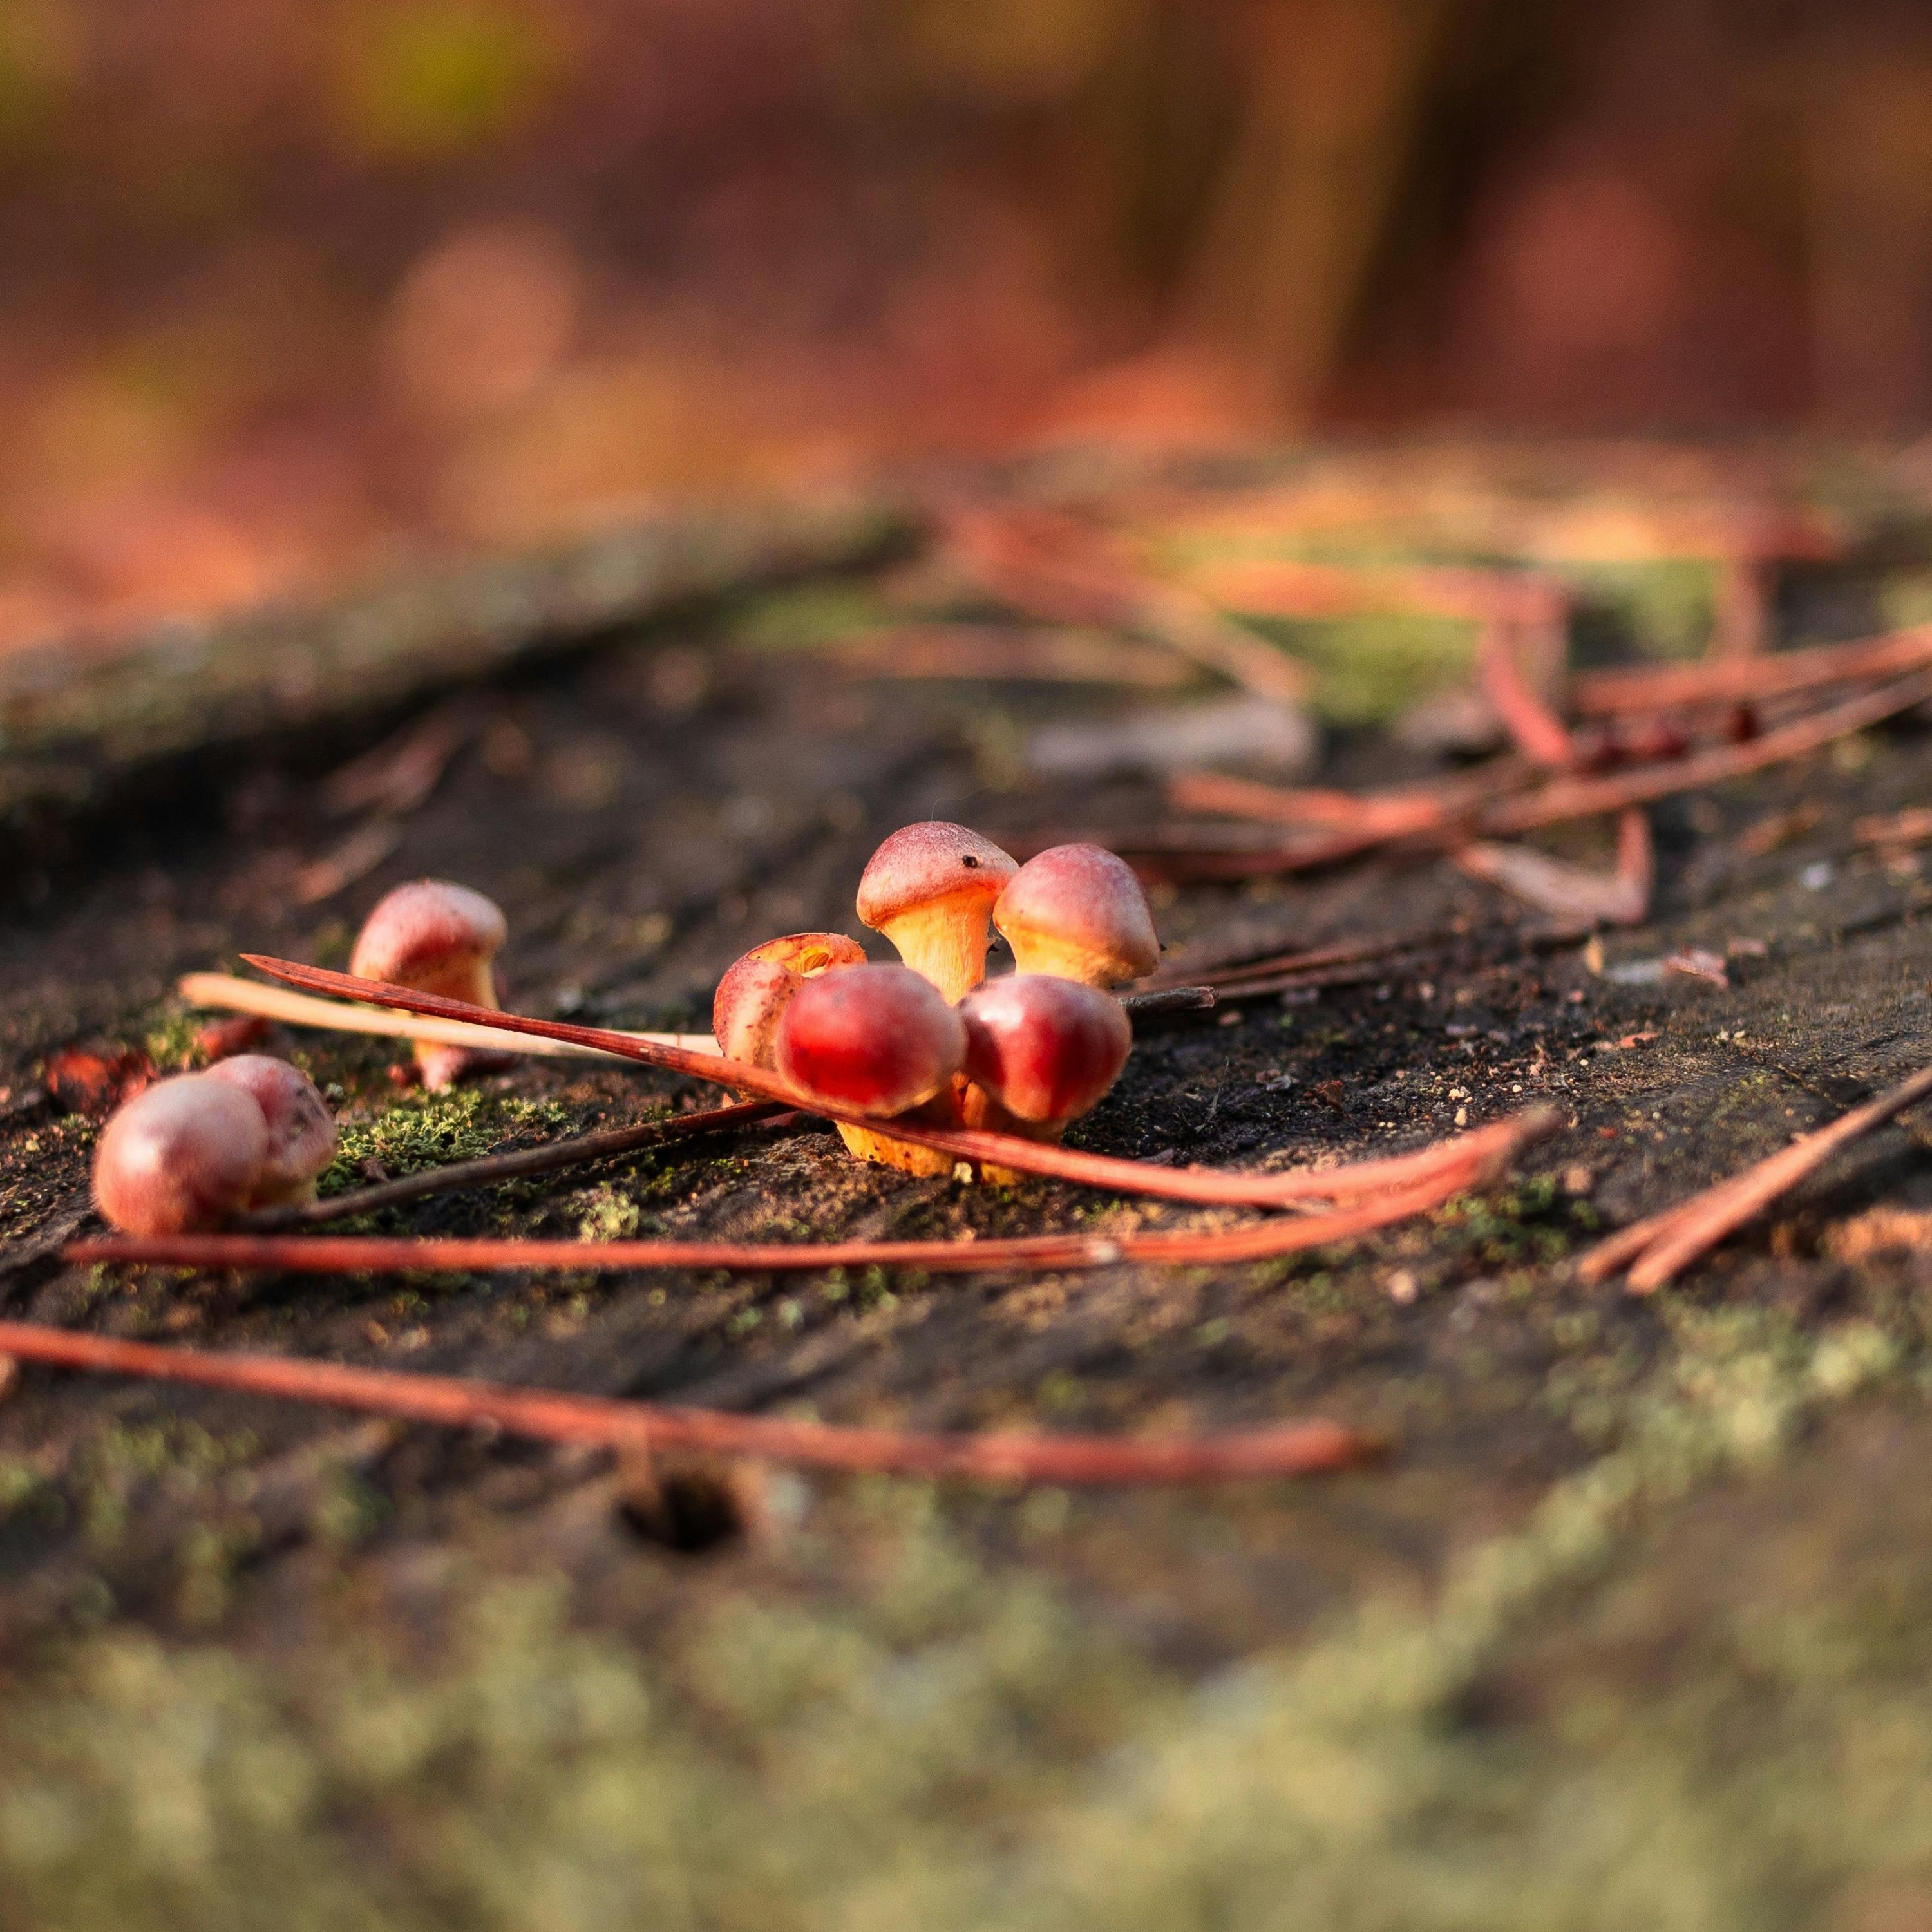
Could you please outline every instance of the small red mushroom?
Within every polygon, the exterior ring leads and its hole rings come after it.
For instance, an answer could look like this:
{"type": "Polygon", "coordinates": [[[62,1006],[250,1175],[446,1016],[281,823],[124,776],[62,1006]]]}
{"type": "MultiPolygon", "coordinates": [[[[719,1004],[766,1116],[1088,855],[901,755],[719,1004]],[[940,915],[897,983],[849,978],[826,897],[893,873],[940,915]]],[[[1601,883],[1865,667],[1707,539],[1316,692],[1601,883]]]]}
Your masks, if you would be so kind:
{"type": "MultiPolygon", "coordinates": [[[[352,974],[491,1008],[499,1007],[493,962],[507,934],[506,922],[501,910],[484,895],[450,882],[425,879],[397,887],[376,904],[359,933],[349,968],[352,974]]],[[[478,1049],[417,1040],[414,1049],[424,1086],[434,1090],[448,1087],[466,1071],[490,1063],[494,1057],[478,1049]]]]}
{"type": "Polygon", "coordinates": [[[974,831],[944,821],[926,821],[903,827],[878,847],[862,877],[856,900],[857,914],[866,926],[885,933],[907,966],[929,980],[951,1004],[982,980],[988,940],[988,918],[994,902],[1019,869],[1010,855],[974,831]]]}
{"type": "Polygon", "coordinates": [[[776,1041],[779,1022],[794,995],[807,982],[828,971],[866,964],[864,950],[845,934],[812,932],[775,938],[750,950],[729,968],[718,983],[712,1006],[712,1029],[722,1054],[767,1070],[775,1067],[776,1041]]]}
{"type": "Polygon", "coordinates": [[[306,1074],[284,1060],[250,1053],[229,1058],[207,1070],[206,1078],[231,1084],[253,1097],[263,1115],[268,1132],[267,1151],[249,1204],[253,1208],[314,1198],[318,1178],[334,1156],[338,1142],[338,1126],[320,1092],[306,1074]]]}
{"type": "MultiPolygon", "coordinates": [[[[832,971],[805,982],[792,996],[778,1023],[775,1048],[776,1070],[803,1096],[885,1119],[902,1115],[943,1096],[943,1109],[950,1124],[952,1084],[963,1064],[967,1042],[961,1018],[928,980],[904,965],[865,964],[832,971]]],[[[839,1130],[850,1150],[861,1157],[918,1172],[950,1172],[950,1157],[842,1122],[839,1130]]]]}
{"type": "Polygon", "coordinates": [[[121,1108],[108,1122],[96,1150],[93,1176],[95,1199],[105,1219],[121,1232],[141,1236],[212,1231],[250,1204],[268,1154],[269,1131],[260,1106],[244,1088],[200,1072],[168,1078],[149,1087],[121,1108]]]}
{"type": "Polygon", "coordinates": [[[232,1058],[203,1072],[179,1076],[152,1084],[119,1109],[108,1122],[97,1148],[93,1174],[96,1202],[110,1223],[125,1233],[147,1235],[213,1231],[244,1211],[313,1197],[316,1180],[336,1150],[337,1129],[318,1091],[299,1069],[264,1055],[232,1058]]]}
{"type": "Polygon", "coordinates": [[[1126,1012],[1112,994],[1060,976],[1016,974],[988,982],[968,995],[958,1010],[968,1037],[964,1070],[968,1078],[997,1105],[998,1116],[988,1113],[984,1124],[1057,1141],[1068,1122],[1090,1111],[1114,1085],[1132,1049],[1132,1028],[1126,1012]]]}
{"type": "Polygon", "coordinates": [[[1130,867],[1116,854],[1092,844],[1074,843],[1048,848],[1021,866],[993,908],[993,922],[1012,946],[1018,974],[1052,974],[1102,989],[1143,976],[1157,968],[1160,948],[1144,892],[1130,867]]]}

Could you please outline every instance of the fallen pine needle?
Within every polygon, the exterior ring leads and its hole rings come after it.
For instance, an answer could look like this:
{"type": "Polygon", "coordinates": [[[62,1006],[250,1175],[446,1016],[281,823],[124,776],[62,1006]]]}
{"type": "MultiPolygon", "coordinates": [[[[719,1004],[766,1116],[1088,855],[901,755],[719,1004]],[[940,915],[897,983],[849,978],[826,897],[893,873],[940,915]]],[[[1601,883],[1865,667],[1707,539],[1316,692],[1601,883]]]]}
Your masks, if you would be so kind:
{"type": "Polygon", "coordinates": [[[1007,1238],[769,1244],[640,1240],[599,1241],[494,1238],[413,1238],[242,1233],[87,1238],[68,1244],[62,1256],[77,1265],[112,1262],[209,1268],[262,1268],[301,1272],[713,1270],[755,1273],[814,1271],[836,1268],[908,1268],[934,1273],[1084,1270],[1131,1262],[1156,1265],[1202,1265],[1270,1258],[1350,1238],[1428,1210],[1492,1177],[1487,1161],[1468,1154],[1421,1180],[1346,1208],[1303,1216],[1274,1218],[1231,1229],[1106,1235],[1052,1234],[1007,1238]]]}
{"type": "Polygon", "coordinates": [[[69,1368],[195,1384],[452,1427],[493,1426],[526,1438],[646,1450],[687,1450],[826,1469],[1013,1484],[1144,1485],[1304,1475],[1360,1467],[1387,1453],[1382,1439],[1321,1420],[1198,1436],[1112,1438],[1010,1431],[945,1434],[814,1423],[538,1390],[468,1378],[422,1376],[262,1354],[224,1354],[147,1344],[22,1323],[0,1322],[0,1356],[69,1368]]]}
{"type": "Polygon", "coordinates": [[[1908,848],[1932,842],[1932,807],[1910,808],[1891,814],[1865,816],[1854,822],[1853,838],[1857,844],[1908,848]]]}
{"type": "MultiPolygon", "coordinates": [[[[1480,1144],[1485,1160],[1506,1165],[1522,1145],[1552,1130],[1556,1116],[1546,1108],[1534,1110],[1401,1156],[1273,1174],[1199,1168],[1168,1168],[981,1130],[931,1128],[897,1118],[890,1123],[893,1136],[951,1154],[961,1160],[989,1163],[1093,1186],[1212,1204],[1282,1207],[1311,1200],[1354,1198],[1425,1180],[1441,1166],[1456,1165],[1480,1144]]],[[[296,986],[508,1032],[580,1043],[854,1125],[878,1127],[878,1118],[830,1106],[796,1092],[773,1072],[716,1055],[602,1029],[500,1012],[322,968],[261,956],[244,956],[250,965],[296,986]]]]}
{"type": "MultiPolygon", "coordinates": [[[[1168,850],[1144,856],[1126,848],[1143,875],[1176,883],[1277,875],[1336,862],[1394,843],[1426,850],[1473,831],[1490,837],[1508,836],[1537,828],[1641,806],[1745,776],[1802,755],[1932,699],[1932,676],[1922,673],[1791,721],[1744,742],[1723,746],[1593,778],[1560,777],[1534,789],[1498,800],[1471,814],[1473,822],[1393,833],[1371,830],[1346,831],[1268,848],[1168,850]]],[[[1249,817],[1288,816],[1292,804],[1267,811],[1266,786],[1250,786],[1245,807],[1220,806],[1249,817]]],[[[1776,658],[1754,658],[1734,662],[1753,670],[1776,658]]]]}
{"type": "Polygon", "coordinates": [[[1570,863],[1526,846],[1487,842],[1473,842],[1452,854],[1461,870],[1497,886],[1537,908],[1571,920],[1626,926],[1641,925],[1648,915],[1654,884],[1654,854],[1647,816],[1640,808],[1630,808],[1619,815],[1618,863],[1614,874],[1606,874],[1570,863]]]}
{"type": "MultiPolygon", "coordinates": [[[[501,1033],[468,1022],[408,1018],[406,1015],[310,997],[221,974],[200,972],[184,975],[176,985],[180,998],[193,1006],[253,1013],[297,1027],[518,1052],[536,1057],[626,1058],[606,1049],[554,1040],[519,1044],[503,1040],[501,1033]]],[[[715,1052],[716,1040],[710,1034],[640,1033],[625,1037],[715,1052]]]]}
{"type": "MultiPolygon", "coordinates": [[[[1568,728],[1536,690],[1523,670],[1521,653],[1528,628],[1499,615],[1482,624],[1475,664],[1481,689],[1520,752],[1534,764],[1560,770],[1576,764],[1578,748],[1568,728]]],[[[1554,634],[1561,640],[1564,625],[1560,616],[1555,620],[1554,634]]],[[[1551,628],[1546,620],[1537,630],[1546,635],[1551,628]]]]}
{"type": "MultiPolygon", "coordinates": [[[[1677,794],[1743,776],[1808,753],[1932,698],[1932,676],[1920,674],[1793,721],[1742,743],[1726,746],[1598,778],[1559,779],[1520,797],[1500,802],[1481,814],[1479,829],[1490,835],[1514,833],[1572,818],[1652,802],[1677,794]]],[[[1761,659],[1741,661],[1754,668],[1765,662],[1761,659]]]]}
{"type": "Polygon", "coordinates": [[[1581,674],[1572,681],[1570,706],[1580,716],[1603,716],[1644,712],[1685,705],[1754,700],[1834,683],[1893,676],[1932,662],[1932,626],[1919,626],[1878,638],[1852,643],[1751,656],[1712,658],[1693,664],[1611,669],[1581,674]]]}
{"type": "Polygon", "coordinates": [[[1932,1067],[1924,1068],[1878,1097],[1676,1208],[1627,1227],[1590,1250],[1582,1259],[1580,1271],[1584,1280],[1600,1280],[1628,1266],[1628,1287],[1634,1294],[1652,1293],[1817,1168],[1840,1149],[1932,1095],[1932,1067]]]}

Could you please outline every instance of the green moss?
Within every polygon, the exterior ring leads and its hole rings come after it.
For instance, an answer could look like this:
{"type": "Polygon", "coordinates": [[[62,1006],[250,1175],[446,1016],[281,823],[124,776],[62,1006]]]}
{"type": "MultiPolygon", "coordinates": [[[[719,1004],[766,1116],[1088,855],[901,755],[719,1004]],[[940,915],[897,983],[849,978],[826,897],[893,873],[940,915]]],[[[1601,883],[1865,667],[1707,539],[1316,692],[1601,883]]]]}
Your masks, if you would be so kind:
{"type": "Polygon", "coordinates": [[[570,1109],[559,1103],[490,1093],[478,1088],[459,1087],[439,1094],[416,1093],[399,1096],[370,1120],[343,1119],[338,1156],[322,1178],[320,1191],[326,1196],[365,1184],[359,1170],[362,1162],[374,1159],[394,1177],[482,1156],[512,1134],[565,1132],[575,1123],[570,1109]]]}
{"type": "Polygon", "coordinates": [[[197,1059],[196,1037],[206,1021],[206,1015],[188,1010],[170,1010],[147,1027],[142,1042],[150,1061],[166,1072],[187,1067],[197,1059]]]}

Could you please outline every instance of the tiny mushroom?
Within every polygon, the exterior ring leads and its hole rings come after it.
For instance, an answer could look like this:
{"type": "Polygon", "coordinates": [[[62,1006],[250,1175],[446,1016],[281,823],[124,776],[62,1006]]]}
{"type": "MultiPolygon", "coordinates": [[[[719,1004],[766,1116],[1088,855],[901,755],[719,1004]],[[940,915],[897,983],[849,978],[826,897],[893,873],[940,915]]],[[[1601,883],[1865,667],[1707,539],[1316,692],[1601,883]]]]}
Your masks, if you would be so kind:
{"type": "Polygon", "coordinates": [[[96,1202],[110,1224],[126,1234],[155,1235],[212,1231],[252,1204],[268,1154],[271,1133],[260,1106],[244,1087],[202,1073],[179,1076],[151,1085],[119,1109],[108,1122],[96,1150],[93,1179],[96,1202]]]}
{"type": "Polygon", "coordinates": [[[776,938],[751,949],[729,968],[718,983],[712,1006],[712,1028],[723,1055],[769,1070],[775,1066],[776,1041],[779,1022],[795,994],[808,981],[830,970],[866,964],[864,950],[845,934],[811,932],[776,938]]]}
{"type": "Polygon", "coordinates": [[[1132,1045],[1132,1027],[1124,1010],[1111,994],[1055,975],[1019,974],[992,980],[968,995],[958,1010],[968,1036],[964,1072],[975,1088],[992,1103],[982,1114],[983,1125],[1041,1139],[1058,1140],[1067,1123],[1090,1112],[1113,1086],[1127,1059],[1132,1045]]]}
{"type": "MultiPolygon", "coordinates": [[[[398,886],[379,902],[362,928],[349,966],[352,974],[491,1008],[499,1008],[493,962],[508,932],[503,914],[490,899],[471,890],[445,880],[424,880],[398,886]]],[[[490,1063],[491,1056],[477,1049],[418,1040],[414,1051],[425,1087],[446,1088],[470,1068],[490,1063]]]]}
{"type": "Polygon", "coordinates": [[[251,1053],[232,1057],[208,1068],[206,1077],[236,1086],[254,1099],[263,1115],[268,1132],[266,1153],[249,1206],[278,1205],[314,1198],[318,1178],[334,1156],[338,1140],[337,1126],[320,1092],[306,1074],[284,1060],[251,1053]]]}
{"type": "MultiPolygon", "coordinates": [[[[794,992],[779,1021],[776,1041],[776,1070],[805,1097],[887,1119],[932,1103],[934,1124],[957,1124],[952,1088],[965,1054],[965,1033],[960,1016],[925,978],[903,965],[855,965],[808,980],[794,992]]],[[[841,1124],[839,1130],[849,1149],[860,1157],[919,1172],[950,1172],[951,1158],[892,1137],[841,1124]]]]}
{"type": "Polygon", "coordinates": [[[994,902],[1019,870],[1009,854],[966,827],[942,821],[926,821],[905,826],[892,835],[876,850],[861,879],[856,902],[857,914],[866,926],[886,934],[907,965],[931,981],[950,1004],[982,980],[988,940],[988,918],[994,902]]]}
{"type": "Polygon", "coordinates": [[[1018,974],[1051,974],[1103,989],[1151,974],[1159,964],[1160,947],[1144,892],[1130,867],[1117,855],[1094,844],[1073,843],[1048,848],[1025,862],[1006,885],[993,910],[994,922],[1012,947],[1018,974]]]}

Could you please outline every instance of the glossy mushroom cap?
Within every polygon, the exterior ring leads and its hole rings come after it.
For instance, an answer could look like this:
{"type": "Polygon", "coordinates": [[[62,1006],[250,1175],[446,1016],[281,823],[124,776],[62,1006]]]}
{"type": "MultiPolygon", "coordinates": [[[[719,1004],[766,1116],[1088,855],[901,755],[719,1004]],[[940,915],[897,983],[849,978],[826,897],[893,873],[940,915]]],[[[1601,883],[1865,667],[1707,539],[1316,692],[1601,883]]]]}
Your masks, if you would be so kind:
{"type": "Polygon", "coordinates": [[[946,1088],[964,1063],[966,1035],[960,1017],[925,977],[902,965],[868,964],[833,971],[806,982],[793,996],[779,1022],[776,1046],[776,1069],[790,1084],[812,1099],[886,1118],[915,1107],[946,1088]]]}
{"type": "MultiPolygon", "coordinates": [[[[378,903],[362,928],[350,964],[352,974],[488,1007],[497,1008],[494,958],[506,938],[507,925],[502,911],[484,896],[451,882],[424,879],[397,887],[378,903]]],[[[426,1086],[447,1088],[466,1069],[488,1059],[475,1049],[417,1041],[414,1049],[426,1086]]]]}
{"type": "Polygon", "coordinates": [[[200,1073],[170,1078],[149,1087],[118,1110],[108,1122],[96,1150],[93,1178],[94,1196],[104,1217],[122,1233],[153,1235],[212,1231],[250,1205],[268,1155],[270,1135],[260,1106],[241,1085],[200,1073]]]}
{"type": "Polygon", "coordinates": [[[772,939],[752,949],[729,968],[717,987],[712,1007],[712,1030],[724,1055],[766,1070],[774,1067],[776,1032],[784,1010],[800,986],[826,972],[865,964],[866,955],[857,943],[842,934],[812,932],[772,939]]]}
{"type": "Polygon", "coordinates": [[[508,934],[504,914],[489,898],[470,889],[445,880],[424,880],[398,886],[376,904],[361,929],[350,962],[351,974],[481,1004],[496,1006],[491,966],[508,934]]]}
{"type": "Polygon", "coordinates": [[[902,828],[878,848],[862,877],[856,904],[862,922],[887,935],[907,965],[932,981],[948,1002],[954,1002],[984,978],[988,916],[994,902],[1018,869],[1010,854],[970,829],[943,821],[926,821],[902,828]]]}
{"type": "Polygon", "coordinates": [[[263,1116],[268,1133],[267,1151],[248,1205],[262,1207],[314,1198],[317,1179],[334,1157],[338,1142],[338,1127],[320,1092],[307,1075],[287,1062],[266,1054],[242,1054],[219,1062],[208,1070],[206,1077],[236,1086],[254,1100],[263,1116]]]}
{"type": "Polygon", "coordinates": [[[1126,1013],[1112,994],[1060,976],[1016,974],[988,982],[968,996],[958,1009],[967,1034],[966,1075],[1017,1120],[1030,1124],[1064,1123],[1089,1112],[1114,1085],[1132,1049],[1132,1029],[1126,1013]]]}
{"type": "Polygon", "coordinates": [[[1076,843],[1048,848],[1021,866],[994,907],[993,921],[1012,946],[1019,974],[1052,974],[1101,988],[1148,975],[1158,966],[1160,948],[1144,892],[1130,867],[1116,854],[1092,844],[1076,843]]]}

